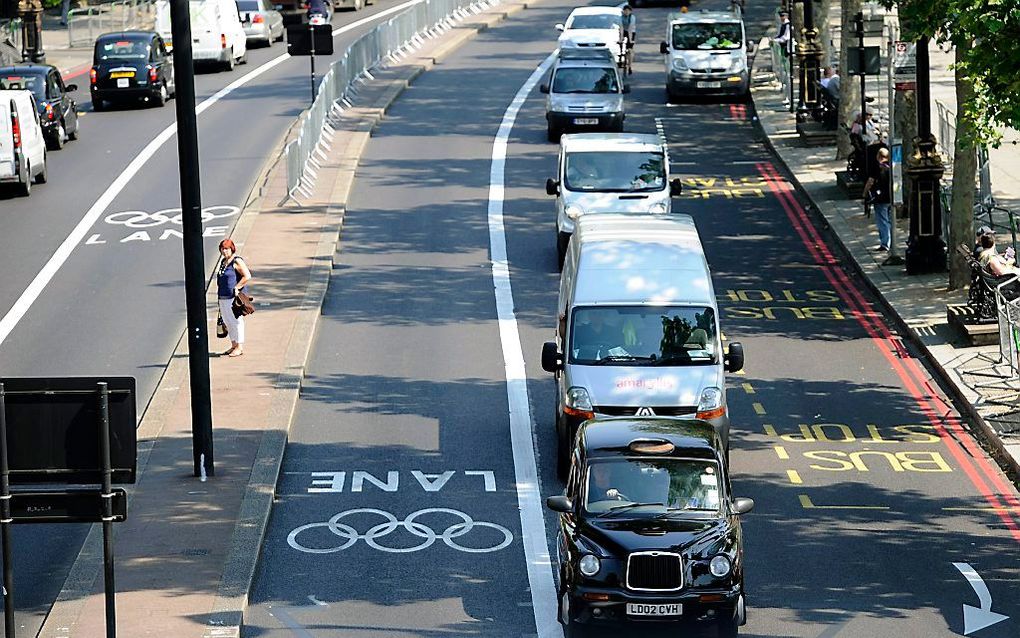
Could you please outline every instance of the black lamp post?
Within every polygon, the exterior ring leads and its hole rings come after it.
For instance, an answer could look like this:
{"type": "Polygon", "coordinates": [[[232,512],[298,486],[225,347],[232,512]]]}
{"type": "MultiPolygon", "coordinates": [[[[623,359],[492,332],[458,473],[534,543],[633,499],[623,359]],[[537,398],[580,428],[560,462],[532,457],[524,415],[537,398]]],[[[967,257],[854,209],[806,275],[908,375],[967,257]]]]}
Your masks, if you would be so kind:
{"type": "Polygon", "coordinates": [[[799,70],[799,98],[796,116],[798,122],[805,122],[818,111],[820,103],[818,90],[820,75],[820,62],[822,55],[822,50],[818,40],[819,32],[815,26],[813,6],[813,0],[799,0],[803,3],[804,22],[802,37],[797,44],[797,54],[800,61],[799,70]]]}
{"type": "Polygon", "coordinates": [[[921,38],[917,41],[916,50],[917,124],[918,136],[915,140],[915,152],[909,159],[904,170],[910,182],[910,197],[908,201],[909,223],[909,238],[905,256],[908,275],[946,271],[946,247],[942,237],[941,180],[945,170],[936,148],[936,140],[931,131],[931,107],[928,38],[921,38]]]}

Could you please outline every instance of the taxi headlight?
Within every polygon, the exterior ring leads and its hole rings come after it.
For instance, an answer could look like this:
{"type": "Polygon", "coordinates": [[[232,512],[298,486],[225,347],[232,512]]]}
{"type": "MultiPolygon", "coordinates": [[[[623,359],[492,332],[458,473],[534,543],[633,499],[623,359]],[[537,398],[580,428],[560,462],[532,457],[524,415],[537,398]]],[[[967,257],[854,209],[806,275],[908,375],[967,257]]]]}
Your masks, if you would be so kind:
{"type": "Polygon", "coordinates": [[[594,577],[599,571],[601,566],[599,558],[591,554],[584,554],[578,562],[579,571],[586,577],[594,577]]]}
{"type": "Polygon", "coordinates": [[[583,387],[574,386],[568,389],[565,396],[565,402],[567,406],[578,410],[589,411],[593,410],[591,401],[587,390],[583,387]]]}
{"type": "Polygon", "coordinates": [[[723,393],[718,387],[708,387],[703,390],[698,407],[698,412],[702,412],[717,409],[722,406],[723,398],[723,393]]]}
{"type": "Polygon", "coordinates": [[[584,214],[584,210],[580,207],[576,205],[571,205],[566,207],[565,212],[568,218],[573,220],[577,220],[580,216],[584,214]]]}
{"type": "Polygon", "coordinates": [[[655,202],[649,209],[649,212],[656,214],[665,214],[667,211],[667,207],[665,202],[655,202]]]}
{"type": "Polygon", "coordinates": [[[723,578],[730,574],[732,566],[730,559],[724,555],[717,555],[711,559],[709,567],[711,575],[717,578],[723,578]]]}
{"type": "Polygon", "coordinates": [[[675,70],[680,71],[688,71],[689,69],[683,57],[676,57],[672,62],[672,66],[675,70]]]}

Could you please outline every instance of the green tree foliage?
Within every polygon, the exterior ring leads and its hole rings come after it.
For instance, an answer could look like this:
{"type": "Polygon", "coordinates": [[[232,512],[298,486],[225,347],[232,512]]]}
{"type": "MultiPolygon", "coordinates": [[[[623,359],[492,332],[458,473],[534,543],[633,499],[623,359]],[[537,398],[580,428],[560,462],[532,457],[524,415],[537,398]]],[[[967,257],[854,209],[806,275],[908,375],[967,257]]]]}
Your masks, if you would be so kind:
{"type": "Polygon", "coordinates": [[[974,99],[961,115],[968,118],[973,124],[974,139],[967,141],[997,144],[1001,140],[996,132],[996,127],[1020,128],[1020,47],[1020,0],[896,0],[905,37],[911,39],[927,36],[940,43],[974,43],[957,64],[958,71],[973,81],[974,99]]]}

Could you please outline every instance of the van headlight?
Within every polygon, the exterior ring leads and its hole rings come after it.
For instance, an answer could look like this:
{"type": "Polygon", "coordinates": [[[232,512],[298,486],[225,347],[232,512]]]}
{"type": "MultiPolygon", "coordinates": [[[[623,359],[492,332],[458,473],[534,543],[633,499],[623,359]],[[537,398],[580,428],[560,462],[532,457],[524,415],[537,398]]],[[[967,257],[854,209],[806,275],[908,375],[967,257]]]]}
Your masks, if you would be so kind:
{"type": "Polygon", "coordinates": [[[745,70],[745,64],[743,58],[735,55],[732,59],[731,65],[729,69],[730,72],[739,72],[745,70]]]}
{"type": "Polygon", "coordinates": [[[573,220],[577,220],[580,216],[584,214],[584,210],[580,206],[574,205],[570,205],[565,208],[565,213],[567,217],[573,220]]]}
{"type": "Polygon", "coordinates": [[[649,208],[649,212],[656,214],[665,214],[667,211],[667,207],[665,202],[659,202],[652,204],[649,208]]]}
{"type": "Polygon", "coordinates": [[[725,414],[724,395],[721,389],[717,387],[708,387],[703,390],[697,410],[696,418],[707,420],[721,417],[725,414]]]}
{"type": "Polygon", "coordinates": [[[601,567],[599,558],[591,554],[585,554],[579,560],[578,565],[580,572],[587,577],[593,577],[599,572],[601,567]]]}
{"type": "Polygon", "coordinates": [[[681,71],[688,71],[689,69],[683,57],[676,57],[672,62],[672,66],[674,70],[681,71]]]}
{"type": "Polygon", "coordinates": [[[717,578],[723,578],[729,575],[732,568],[732,564],[729,558],[724,555],[717,555],[711,559],[709,566],[710,573],[717,578]]]}
{"type": "Polygon", "coordinates": [[[565,404],[568,408],[572,408],[576,411],[588,412],[592,412],[593,409],[589,394],[584,387],[573,386],[568,389],[565,396],[565,404]]]}

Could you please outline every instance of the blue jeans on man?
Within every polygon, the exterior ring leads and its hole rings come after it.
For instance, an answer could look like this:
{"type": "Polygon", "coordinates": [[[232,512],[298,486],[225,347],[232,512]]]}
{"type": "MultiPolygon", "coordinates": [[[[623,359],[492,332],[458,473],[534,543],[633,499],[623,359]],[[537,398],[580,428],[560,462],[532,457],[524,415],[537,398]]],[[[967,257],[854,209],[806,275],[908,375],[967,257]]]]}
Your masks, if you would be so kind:
{"type": "Polygon", "coordinates": [[[879,235],[880,250],[889,250],[891,246],[891,203],[874,203],[873,206],[875,213],[875,220],[879,235]]]}

